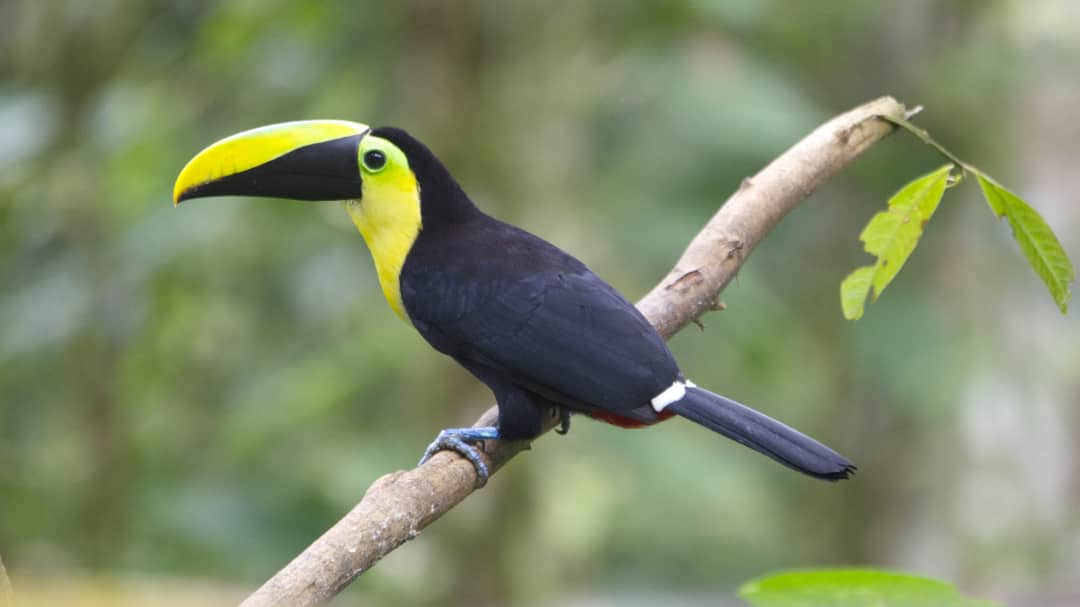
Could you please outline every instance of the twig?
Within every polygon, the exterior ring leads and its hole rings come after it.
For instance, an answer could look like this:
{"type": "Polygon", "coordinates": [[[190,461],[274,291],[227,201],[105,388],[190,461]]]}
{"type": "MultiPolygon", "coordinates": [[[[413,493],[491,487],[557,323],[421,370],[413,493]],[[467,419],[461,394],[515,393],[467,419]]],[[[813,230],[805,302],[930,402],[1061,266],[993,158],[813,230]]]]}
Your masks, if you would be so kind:
{"type": "MultiPolygon", "coordinates": [[[[867,148],[894,130],[891,121],[903,120],[906,108],[890,97],[883,97],[847,112],[822,125],[751,178],[747,178],[693,240],[671,272],[637,305],[666,339],[716,305],[720,291],[730,282],[755,245],[791,210],[831,176],[844,168],[867,148]]],[[[474,491],[476,478],[473,466],[456,454],[442,451],[420,468],[390,473],[375,481],[355,508],[242,603],[240,607],[300,606],[322,605],[388,553],[411,538],[474,491]]],[[[528,445],[489,440],[485,446],[492,473],[528,445]]],[[[493,425],[498,415],[493,406],[474,425],[493,425]]],[[[544,432],[558,424],[553,418],[544,432]]]]}
{"type": "Polygon", "coordinates": [[[11,583],[8,577],[2,558],[0,558],[0,607],[13,607],[15,603],[11,583]]]}
{"type": "Polygon", "coordinates": [[[925,144],[930,146],[936,150],[941,155],[959,167],[964,171],[972,173],[978,173],[973,167],[962,160],[930,136],[927,130],[920,128],[909,121],[910,118],[921,111],[922,107],[918,106],[903,117],[895,117],[882,114],[881,118],[909,132],[925,144]]]}

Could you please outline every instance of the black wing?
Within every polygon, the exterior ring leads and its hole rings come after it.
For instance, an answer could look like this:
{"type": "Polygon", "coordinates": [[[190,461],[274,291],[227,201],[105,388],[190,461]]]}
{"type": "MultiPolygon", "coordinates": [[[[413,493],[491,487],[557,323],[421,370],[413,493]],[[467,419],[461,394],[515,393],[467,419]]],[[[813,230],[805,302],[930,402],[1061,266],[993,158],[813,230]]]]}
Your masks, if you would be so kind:
{"type": "Polygon", "coordinates": [[[545,241],[513,227],[485,218],[492,223],[471,229],[467,239],[471,245],[460,249],[464,237],[440,239],[454,243],[448,247],[436,242],[415,245],[401,276],[403,302],[414,325],[432,345],[468,366],[479,365],[494,370],[516,384],[577,410],[605,410],[646,422],[656,420],[649,400],[673,383],[679,370],[662,338],[633,305],[581,263],[545,241]],[[421,258],[430,255],[441,263],[423,263],[421,258]]]}

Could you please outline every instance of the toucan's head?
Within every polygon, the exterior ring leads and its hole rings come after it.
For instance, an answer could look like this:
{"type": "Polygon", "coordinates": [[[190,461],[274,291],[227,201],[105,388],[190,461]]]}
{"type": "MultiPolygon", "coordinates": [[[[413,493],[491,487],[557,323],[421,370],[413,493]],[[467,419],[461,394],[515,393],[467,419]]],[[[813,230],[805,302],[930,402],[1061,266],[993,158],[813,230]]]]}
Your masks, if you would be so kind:
{"type": "Polygon", "coordinates": [[[405,319],[397,282],[404,260],[423,228],[436,226],[476,211],[441,163],[424,145],[400,129],[389,127],[374,128],[352,121],[314,120],[276,124],[242,132],[214,143],[196,155],[182,170],[174,186],[173,203],[195,198],[232,195],[309,200],[341,200],[372,251],[384,293],[395,311],[405,319]]]}

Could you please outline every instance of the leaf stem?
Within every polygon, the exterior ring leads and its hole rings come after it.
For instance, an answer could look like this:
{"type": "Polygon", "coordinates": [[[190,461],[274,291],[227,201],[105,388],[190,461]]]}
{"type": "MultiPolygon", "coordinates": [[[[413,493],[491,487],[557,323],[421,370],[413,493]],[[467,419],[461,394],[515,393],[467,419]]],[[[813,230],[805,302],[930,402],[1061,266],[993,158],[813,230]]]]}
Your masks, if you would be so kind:
{"type": "Polygon", "coordinates": [[[978,174],[978,171],[972,166],[962,160],[931,137],[926,130],[916,126],[906,118],[902,118],[886,115],[880,115],[879,118],[904,129],[912,134],[926,144],[932,147],[943,156],[961,168],[963,171],[978,174]]]}

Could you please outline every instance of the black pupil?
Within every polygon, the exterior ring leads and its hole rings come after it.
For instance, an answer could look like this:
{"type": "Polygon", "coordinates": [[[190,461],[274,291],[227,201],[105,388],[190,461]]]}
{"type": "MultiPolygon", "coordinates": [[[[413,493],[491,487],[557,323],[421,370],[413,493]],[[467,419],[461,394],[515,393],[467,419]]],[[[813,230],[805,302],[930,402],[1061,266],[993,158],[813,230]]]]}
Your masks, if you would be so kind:
{"type": "Polygon", "coordinates": [[[371,170],[377,170],[383,168],[386,163],[386,156],[382,151],[372,150],[365,153],[364,158],[365,165],[371,170]]]}

